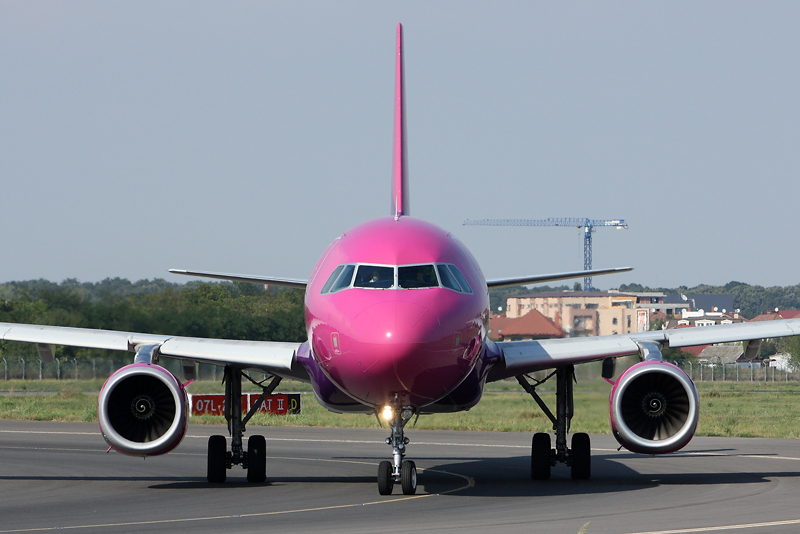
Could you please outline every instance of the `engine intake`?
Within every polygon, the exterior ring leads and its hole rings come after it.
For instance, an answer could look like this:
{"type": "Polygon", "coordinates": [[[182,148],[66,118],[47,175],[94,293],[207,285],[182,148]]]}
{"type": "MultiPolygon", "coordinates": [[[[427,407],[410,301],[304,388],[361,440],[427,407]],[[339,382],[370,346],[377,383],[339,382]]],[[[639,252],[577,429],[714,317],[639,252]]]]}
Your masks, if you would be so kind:
{"type": "Polygon", "coordinates": [[[98,401],[98,417],[102,435],[109,445],[121,453],[140,456],[152,456],[167,453],[178,445],[185,434],[188,421],[188,404],[183,386],[169,371],[157,365],[139,363],[123,367],[108,379],[101,390],[98,401]]]}
{"type": "Polygon", "coordinates": [[[669,363],[657,361],[645,361],[633,366],[622,375],[613,387],[610,398],[610,413],[612,432],[619,443],[630,451],[645,454],[663,454],[676,451],[684,447],[693,437],[698,421],[698,393],[692,381],[681,369],[669,363]]]}

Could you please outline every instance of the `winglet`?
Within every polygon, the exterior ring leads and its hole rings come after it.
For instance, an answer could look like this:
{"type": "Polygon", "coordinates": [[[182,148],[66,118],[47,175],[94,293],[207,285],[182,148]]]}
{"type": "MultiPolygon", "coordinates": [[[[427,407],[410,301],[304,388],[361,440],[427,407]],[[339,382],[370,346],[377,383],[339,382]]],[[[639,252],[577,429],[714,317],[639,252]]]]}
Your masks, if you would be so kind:
{"type": "Polygon", "coordinates": [[[394,123],[392,197],[392,211],[396,220],[402,215],[409,215],[409,197],[408,192],[406,138],[404,71],[402,25],[398,24],[397,31],[396,54],[396,77],[394,101],[394,123]]]}

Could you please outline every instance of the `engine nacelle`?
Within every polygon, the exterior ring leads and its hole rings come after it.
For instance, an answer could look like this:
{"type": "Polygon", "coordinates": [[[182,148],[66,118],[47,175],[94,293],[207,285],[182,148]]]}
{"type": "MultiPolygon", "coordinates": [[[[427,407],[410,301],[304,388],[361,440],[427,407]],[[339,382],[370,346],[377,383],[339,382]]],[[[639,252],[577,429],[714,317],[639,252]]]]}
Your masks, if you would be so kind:
{"type": "Polygon", "coordinates": [[[684,447],[693,437],[698,421],[698,393],[692,381],[681,369],[669,363],[658,361],[645,361],[633,366],[623,373],[612,389],[610,397],[610,415],[612,432],[619,443],[630,451],[645,454],[662,454],[676,451],[684,447]]]}
{"type": "Polygon", "coordinates": [[[121,368],[108,379],[101,390],[98,401],[98,417],[102,435],[109,445],[121,453],[139,456],[152,456],[167,453],[176,447],[184,437],[188,422],[188,404],[185,391],[181,383],[167,370],[161,366],[142,363],[137,363],[121,368]]]}

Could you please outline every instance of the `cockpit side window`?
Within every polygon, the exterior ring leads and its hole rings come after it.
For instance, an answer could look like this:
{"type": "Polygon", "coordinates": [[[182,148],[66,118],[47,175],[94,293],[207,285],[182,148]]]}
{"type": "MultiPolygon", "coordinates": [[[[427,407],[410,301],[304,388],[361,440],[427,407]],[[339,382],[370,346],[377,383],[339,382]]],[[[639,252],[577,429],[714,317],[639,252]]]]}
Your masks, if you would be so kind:
{"type": "Polygon", "coordinates": [[[460,271],[456,266],[451,264],[447,266],[451,272],[458,282],[461,287],[463,292],[466,293],[472,294],[473,292],[462,273],[460,271]]]}
{"type": "Polygon", "coordinates": [[[326,282],[321,291],[321,294],[327,293],[330,289],[343,269],[345,265],[338,265],[334,270],[326,282]]]}
{"type": "Polygon", "coordinates": [[[337,279],[330,291],[335,292],[349,287],[352,280],[355,269],[355,265],[345,265],[340,275],[337,279]]]}
{"type": "Polygon", "coordinates": [[[404,289],[419,288],[438,287],[439,285],[435,270],[433,265],[416,265],[414,266],[404,266],[398,268],[398,283],[399,287],[404,289]]]}
{"type": "Polygon", "coordinates": [[[458,292],[463,292],[459,285],[455,278],[451,273],[447,266],[442,264],[438,264],[437,267],[439,277],[444,287],[458,292]]]}
{"type": "Polygon", "coordinates": [[[359,265],[354,283],[354,287],[378,289],[387,289],[394,287],[394,267],[379,266],[371,265],[359,265]]]}

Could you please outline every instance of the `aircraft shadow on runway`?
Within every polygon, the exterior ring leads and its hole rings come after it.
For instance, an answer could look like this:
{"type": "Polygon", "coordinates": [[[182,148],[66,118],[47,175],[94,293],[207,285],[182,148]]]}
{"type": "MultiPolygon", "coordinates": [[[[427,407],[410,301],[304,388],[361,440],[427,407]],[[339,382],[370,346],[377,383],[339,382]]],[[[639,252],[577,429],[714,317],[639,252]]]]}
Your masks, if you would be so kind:
{"type": "MultiPolygon", "coordinates": [[[[550,480],[536,481],[530,479],[530,458],[526,456],[492,458],[476,457],[463,458],[423,457],[416,459],[420,469],[418,493],[433,493],[463,496],[536,496],[611,493],[671,485],[747,484],[766,483],[772,478],[799,478],[800,471],[738,472],[714,472],[708,469],[695,472],[672,472],[668,463],[653,459],[652,468],[643,474],[623,463],[635,455],[615,455],[614,460],[603,454],[595,454],[592,463],[592,479],[585,481],[572,481],[569,468],[561,465],[554,467],[550,480]],[[465,488],[467,477],[475,481],[474,487],[465,488]]],[[[204,477],[156,476],[94,476],[26,475],[0,476],[0,481],[36,481],[115,482],[148,483],[148,489],[176,490],[220,488],[259,488],[311,484],[373,485],[376,477],[364,474],[364,469],[354,469],[353,476],[270,476],[268,467],[268,481],[262,484],[249,484],[246,480],[246,472],[232,472],[225,484],[209,484],[204,477]]],[[[718,449],[668,456],[676,459],[682,456],[695,459],[713,457],[720,458],[720,453],[730,449],[718,449]]],[[[346,461],[368,461],[377,465],[379,458],[355,457],[340,457],[346,461]]],[[[739,465],[746,465],[747,456],[724,455],[739,465]]]]}
{"type": "Polygon", "coordinates": [[[232,488],[280,486],[290,484],[375,484],[375,477],[371,476],[307,476],[289,477],[281,476],[271,477],[268,470],[266,482],[254,484],[247,482],[245,473],[238,475],[231,475],[225,483],[213,484],[207,482],[205,478],[188,480],[181,482],[174,482],[149,486],[150,489],[187,489],[232,488]]]}
{"type": "MultiPolygon", "coordinates": [[[[460,496],[535,496],[610,493],[637,490],[668,485],[752,484],[769,482],[769,478],[791,478],[800,477],[800,471],[744,472],[714,472],[707,469],[692,473],[672,473],[666,463],[655,462],[652,471],[641,473],[616,459],[611,459],[602,455],[594,455],[592,459],[592,476],[590,480],[578,481],[571,480],[569,467],[561,465],[553,467],[550,480],[536,481],[530,479],[530,457],[524,456],[505,458],[473,458],[433,465],[423,462],[430,467],[419,476],[420,487],[427,493],[441,493],[461,483],[451,475],[440,474],[439,471],[467,476],[475,480],[475,486],[452,494],[460,496]],[[664,472],[657,472],[663,466],[664,472]]],[[[693,459],[704,457],[701,455],[692,455],[693,459]]],[[[746,463],[746,458],[734,460],[746,463]]]]}

